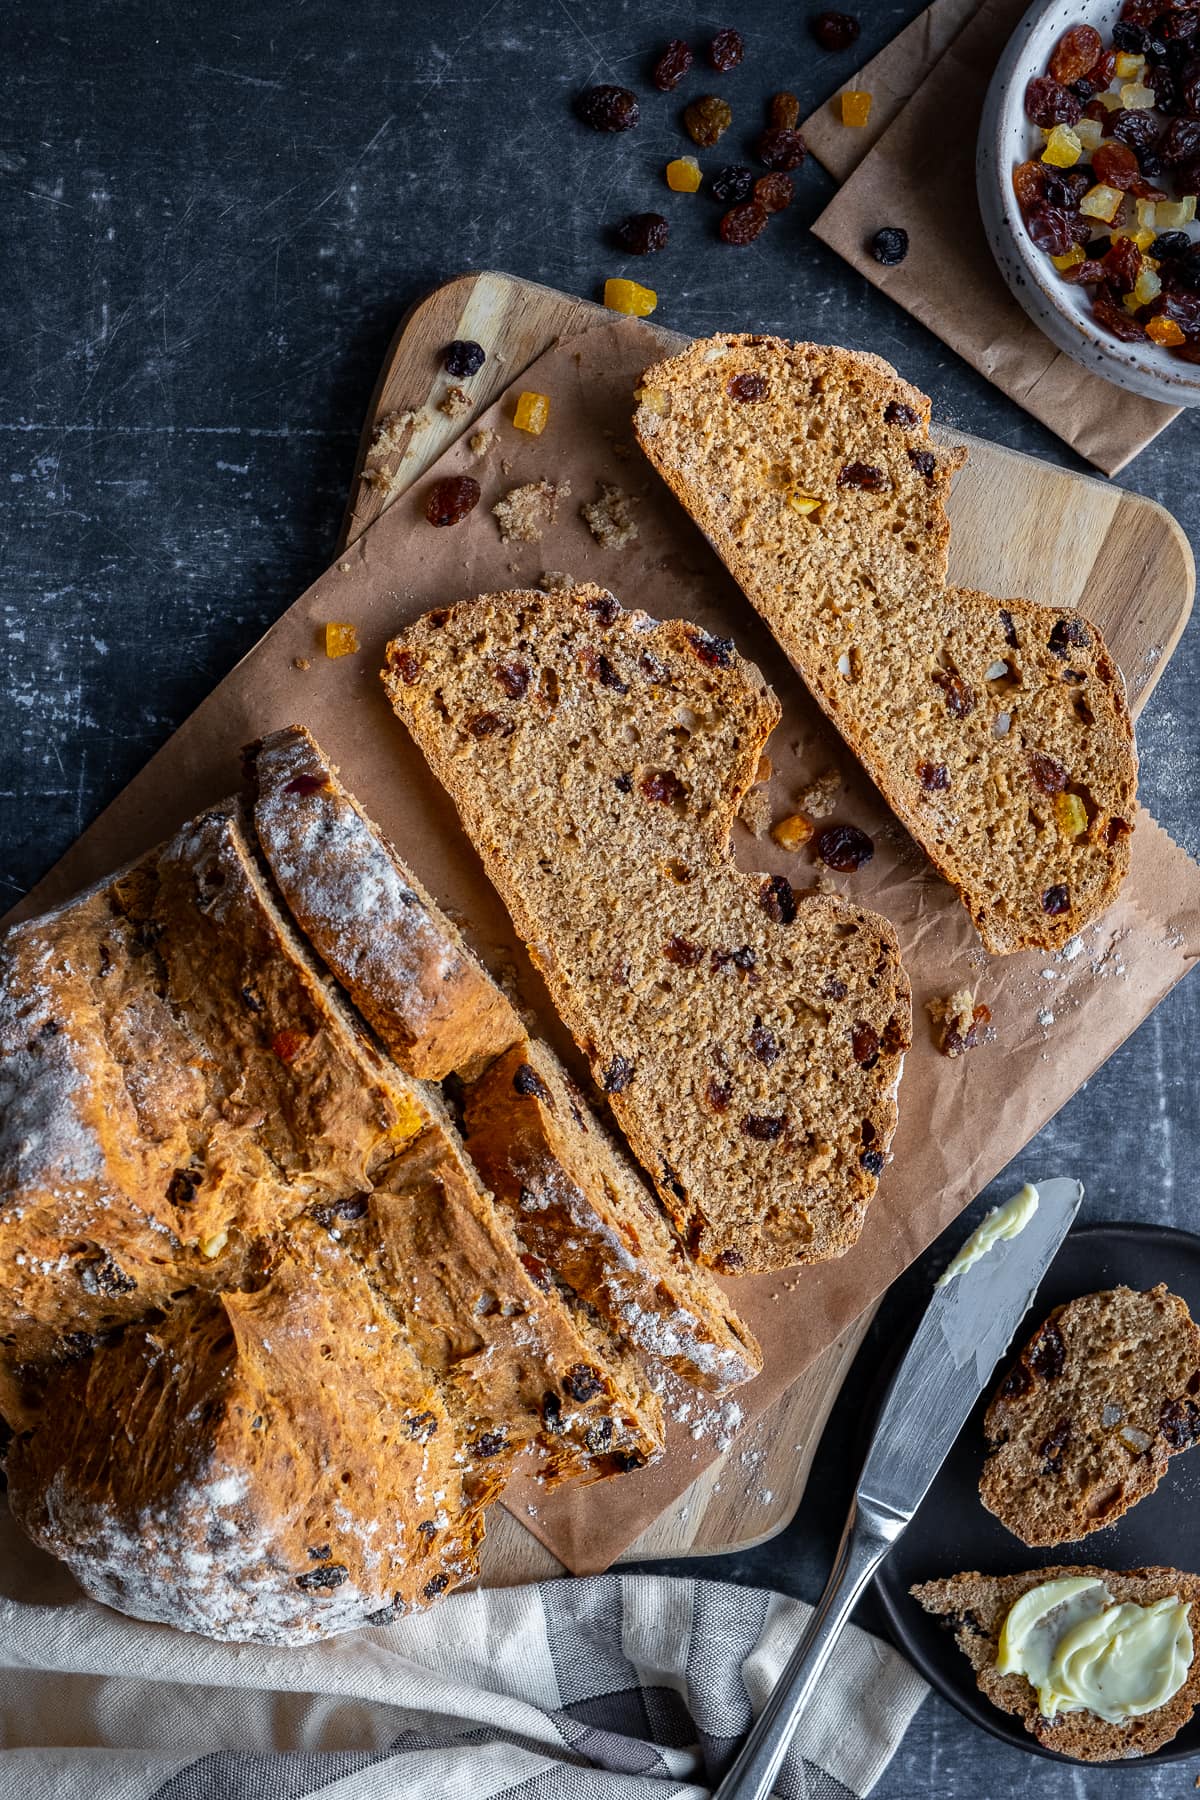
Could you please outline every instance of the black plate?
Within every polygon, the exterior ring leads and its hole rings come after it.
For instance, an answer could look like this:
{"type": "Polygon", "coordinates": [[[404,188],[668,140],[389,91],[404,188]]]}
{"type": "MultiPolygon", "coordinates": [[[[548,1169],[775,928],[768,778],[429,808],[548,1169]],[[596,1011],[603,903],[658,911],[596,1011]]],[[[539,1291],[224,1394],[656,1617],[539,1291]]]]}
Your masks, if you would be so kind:
{"type": "MultiPolygon", "coordinates": [[[[1016,1337],[1013,1352],[1002,1361],[913,1520],[876,1577],[876,1588],[895,1643],[929,1682],[964,1715],[996,1737],[1025,1750],[1063,1763],[1073,1761],[1039,1745],[1016,1718],[993,1707],[976,1686],[974,1674],[951,1634],[908,1595],[911,1584],[967,1570],[997,1575],[1062,1564],[1094,1564],[1121,1570],[1159,1564],[1200,1573],[1200,1450],[1173,1457],[1157,1490],[1110,1527],[1072,1545],[1030,1550],[981,1505],[977,1488],[984,1458],[983,1416],[996,1384],[1035,1328],[1052,1308],[1080,1295],[1120,1285],[1146,1289],[1161,1281],[1186,1301],[1194,1317],[1200,1320],[1200,1236],[1154,1225],[1116,1224],[1084,1227],[1071,1233],[1051,1266],[1016,1337]]],[[[1106,1768],[1143,1768],[1147,1762],[1177,1760],[1200,1753],[1200,1709],[1174,1739],[1152,1755],[1106,1768]]]]}

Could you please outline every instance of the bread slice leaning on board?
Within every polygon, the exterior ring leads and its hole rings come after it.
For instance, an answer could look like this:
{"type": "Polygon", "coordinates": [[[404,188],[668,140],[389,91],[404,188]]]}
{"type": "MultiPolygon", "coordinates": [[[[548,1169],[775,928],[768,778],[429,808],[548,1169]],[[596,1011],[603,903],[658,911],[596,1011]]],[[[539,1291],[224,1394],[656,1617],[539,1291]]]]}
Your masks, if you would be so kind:
{"type": "Polygon", "coordinates": [[[1002,1628],[1009,1612],[1022,1595],[1046,1582],[1083,1576],[1102,1582],[1115,1602],[1147,1605],[1170,1596],[1194,1606],[1200,1598],[1200,1576],[1166,1567],[1143,1568],[1120,1573],[1094,1566],[1055,1566],[1004,1576],[966,1572],[916,1585],[909,1591],[926,1612],[945,1622],[974,1671],[979,1689],[998,1709],[1016,1716],[1040,1744],[1065,1756],[1088,1762],[1118,1761],[1147,1755],[1171,1740],[1191,1718],[1200,1696],[1200,1613],[1191,1617],[1195,1649],[1185,1682],[1175,1695],[1154,1711],[1113,1724],[1088,1711],[1059,1714],[1054,1720],[1040,1716],[1037,1691],[1022,1673],[1001,1674],[996,1665],[1002,1628]]]}
{"type": "Polygon", "coordinates": [[[693,1255],[727,1273],[776,1268],[840,1255],[858,1236],[896,1125],[896,1087],[911,1032],[911,997],[891,925],[841,897],[795,895],[785,878],[742,873],[731,859],[730,829],[779,711],[759,672],[732,645],[688,624],[625,611],[606,590],[587,586],[553,594],[509,591],[427,613],[390,644],[383,678],[394,707],[457,805],[465,826],[623,1130],[693,1255]]]}
{"type": "Polygon", "coordinates": [[[645,371],[638,391],[634,429],[646,455],[709,539],[895,812],[960,896],[990,952],[1058,948],[1111,903],[1128,868],[1136,795],[1136,752],[1123,682],[1096,627],[1077,613],[946,585],[949,526],[944,500],[966,452],[929,441],[930,401],[877,356],[766,337],[727,335],[704,340],[645,371]]]}

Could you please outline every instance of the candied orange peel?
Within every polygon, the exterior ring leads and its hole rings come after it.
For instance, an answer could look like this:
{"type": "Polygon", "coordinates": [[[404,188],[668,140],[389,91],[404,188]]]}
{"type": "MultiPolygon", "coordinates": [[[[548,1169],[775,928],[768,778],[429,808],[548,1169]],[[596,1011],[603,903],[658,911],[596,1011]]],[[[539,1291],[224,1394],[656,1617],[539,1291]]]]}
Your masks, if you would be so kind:
{"type": "Polygon", "coordinates": [[[611,278],[605,281],[604,294],[604,305],[610,309],[630,316],[645,317],[654,311],[659,300],[655,291],[625,278],[611,278]]]}
{"type": "Polygon", "coordinates": [[[547,425],[550,411],[550,400],[548,396],[532,391],[523,391],[518,397],[514,411],[513,424],[518,429],[534,435],[540,435],[547,425]]]}
{"type": "Polygon", "coordinates": [[[350,622],[327,622],[324,628],[324,646],[327,657],[334,659],[357,652],[360,647],[356,627],[350,622]]]}

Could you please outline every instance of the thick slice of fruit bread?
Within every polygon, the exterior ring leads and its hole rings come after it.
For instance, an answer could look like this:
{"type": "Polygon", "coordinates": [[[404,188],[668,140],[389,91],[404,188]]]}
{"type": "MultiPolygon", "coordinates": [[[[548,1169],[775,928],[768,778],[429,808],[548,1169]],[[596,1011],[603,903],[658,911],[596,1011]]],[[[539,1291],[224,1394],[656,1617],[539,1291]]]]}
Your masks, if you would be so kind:
{"type": "Polygon", "coordinates": [[[1158,1485],[1171,1455],[1193,1446],[1200,1433],[1200,1336],[1184,1302],[1161,1285],[1143,1293],[1123,1287],[1082,1297],[1056,1309],[1038,1329],[1000,1385],[986,1415],[984,1428],[991,1449],[979,1485],[984,1505],[1027,1545],[1046,1546],[1076,1541],[1114,1522],[1158,1485]]]}
{"type": "Polygon", "coordinates": [[[634,423],[642,449],[710,540],[894,810],[961,897],[990,952],[1059,946],[1110,904],[1128,867],[1136,791],[1136,755],[1123,683],[1095,627],[1075,613],[945,585],[949,526],[943,502],[964,452],[933,445],[928,437],[929,401],[878,357],[770,338],[724,336],[700,342],[644,374],[634,423]]]}
{"type": "Polygon", "coordinates": [[[526,1040],[507,1051],[464,1094],[466,1149],[501,1206],[507,1209],[525,1254],[525,1265],[539,1284],[563,1283],[589,1303],[627,1344],[686,1379],[718,1394],[753,1377],[762,1366],[759,1348],[712,1278],[690,1260],[661,1209],[546,1046],[526,1040]]]}
{"type": "Polygon", "coordinates": [[[897,1082],[911,1030],[911,995],[888,922],[838,897],[796,897],[785,878],[741,873],[731,859],[730,829],[779,710],[761,676],[732,646],[689,624],[625,612],[605,590],[588,586],[551,595],[523,591],[483,597],[421,617],[390,645],[384,679],[393,704],[447,789],[549,988],[684,1239],[698,1259],[734,1273],[838,1256],[857,1238],[895,1127],[897,1082]]]}
{"type": "Polygon", "coordinates": [[[1080,1761],[1105,1762],[1147,1755],[1172,1739],[1189,1720],[1200,1697],[1200,1656],[1194,1654],[1185,1684],[1167,1703],[1155,1711],[1114,1725],[1088,1712],[1062,1714],[1050,1721],[1039,1714],[1037,1691],[1022,1674],[1001,1675],[996,1667],[1000,1633],[1010,1609],[1023,1594],[1045,1582],[1072,1577],[1090,1577],[1103,1582],[1114,1601],[1146,1605],[1170,1595],[1193,1604],[1191,1619],[1196,1646],[1200,1649],[1199,1577],[1164,1566],[1118,1573],[1094,1566],[1057,1566],[1004,1576],[968,1572],[914,1586],[910,1591],[925,1611],[945,1621],[974,1670],[980,1691],[998,1708],[1019,1718],[1026,1728],[1044,1747],[1080,1761]]]}

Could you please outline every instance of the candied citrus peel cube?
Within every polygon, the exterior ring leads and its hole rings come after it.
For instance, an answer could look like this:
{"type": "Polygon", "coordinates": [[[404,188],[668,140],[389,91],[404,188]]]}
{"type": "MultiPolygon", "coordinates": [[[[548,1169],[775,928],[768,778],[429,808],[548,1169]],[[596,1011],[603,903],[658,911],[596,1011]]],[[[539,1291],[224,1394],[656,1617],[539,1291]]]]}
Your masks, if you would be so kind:
{"type": "Polygon", "coordinates": [[[1176,202],[1166,201],[1156,203],[1155,224],[1158,230],[1177,229],[1195,221],[1196,213],[1197,195],[1193,194],[1183,196],[1176,202]]]}
{"type": "Polygon", "coordinates": [[[701,184],[701,170],[696,158],[689,156],[675,159],[667,164],[665,174],[668,187],[673,191],[690,193],[698,191],[701,184]]]}
{"type": "Polygon", "coordinates": [[[1099,148],[1103,135],[1103,126],[1099,121],[1089,118],[1081,118],[1072,128],[1081,145],[1089,154],[1099,148]]]}
{"type": "Polygon", "coordinates": [[[1085,253],[1079,245],[1073,245],[1071,250],[1061,255],[1052,255],[1050,260],[1061,272],[1070,269],[1085,260],[1085,253]]]}
{"type": "Polygon", "coordinates": [[[531,391],[524,391],[519,395],[514,412],[513,423],[516,428],[534,435],[540,435],[544,430],[548,421],[550,409],[550,401],[548,396],[531,391]]]}
{"type": "Polygon", "coordinates": [[[841,96],[841,116],[843,125],[850,127],[863,127],[867,125],[872,103],[872,94],[861,90],[846,90],[841,96]]]}
{"type": "Polygon", "coordinates": [[[622,278],[611,278],[605,281],[604,294],[605,306],[620,313],[637,317],[646,317],[654,311],[658,302],[657,292],[636,282],[622,278]]]}
{"type": "Polygon", "coordinates": [[[1119,91],[1120,104],[1127,110],[1144,110],[1154,107],[1157,97],[1152,89],[1136,81],[1122,85],[1119,91]]]}
{"type": "Polygon", "coordinates": [[[1116,57],[1115,64],[1115,73],[1123,81],[1129,81],[1138,76],[1145,66],[1145,59],[1144,55],[1125,52],[1119,52],[1116,57]]]}
{"type": "Polygon", "coordinates": [[[327,622],[324,628],[324,643],[326,656],[333,659],[357,652],[360,647],[356,627],[350,622],[327,622]]]}
{"type": "Polygon", "coordinates": [[[1082,153],[1082,144],[1075,132],[1065,125],[1057,124],[1050,130],[1041,158],[1042,162],[1058,167],[1071,167],[1079,160],[1082,153]]]}
{"type": "Polygon", "coordinates": [[[639,387],[634,390],[634,397],[637,404],[651,414],[662,415],[667,412],[667,395],[664,390],[655,388],[639,387]]]}
{"type": "Polygon", "coordinates": [[[1082,215],[1100,219],[1110,224],[1116,217],[1123,199],[1122,191],[1099,182],[1087,191],[1081,200],[1079,210],[1082,215]]]}
{"type": "Polygon", "coordinates": [[[794,851],[800,848],[814,836],[814,826],[808,818],[801,814],[793,814],[780,819],[771,827],[771,835],[775,842],[787,851],[794,851]]]}
{"type": "Polygon", "coordinates": [[[792,485],[785,490],[785,502],[791,509],[804,516],[810,516],[818,513],[823,505],[822,498],[806,492],[792,485]]]}
{"type": "Polygon", "coordinates": [[[1147,336],[1154,342],[1164,347],[1174,347],[1186,341],[1184,332],[1177,322],[1164,316],[1152,318],[1146,325],[1147,336]]]}
{"type": "Polygon", "coordinates": [[[1108,111],[1120,110],[1122,104],[1120,95],[1110,90],[1105,90],[1094,96],[1108,111]]]}
{"type": "Polygon", "coordinates": [[[1077,795],[1065,791],[1056,794],[1054,802],[1055,817],[1061,832],[1064,836],[1076,838],[1082,835],[1088,828],[1088,817],[1085,805],[1077,795]]]}
{"type": "Polygon", "coordinates": [[[1138,198],[1136,202],[1136,215],[1139,228],[1146,228],[1156,235],[1156,202],[1138,198]]]}

